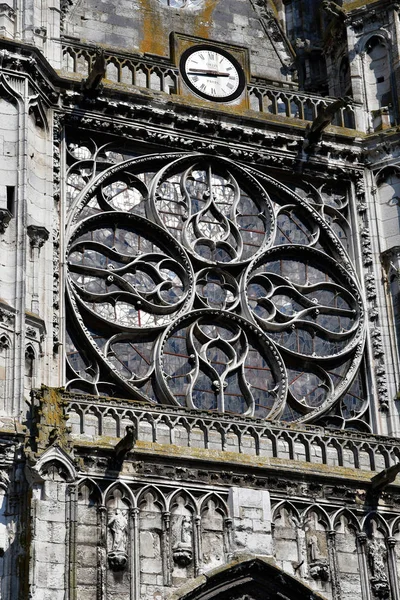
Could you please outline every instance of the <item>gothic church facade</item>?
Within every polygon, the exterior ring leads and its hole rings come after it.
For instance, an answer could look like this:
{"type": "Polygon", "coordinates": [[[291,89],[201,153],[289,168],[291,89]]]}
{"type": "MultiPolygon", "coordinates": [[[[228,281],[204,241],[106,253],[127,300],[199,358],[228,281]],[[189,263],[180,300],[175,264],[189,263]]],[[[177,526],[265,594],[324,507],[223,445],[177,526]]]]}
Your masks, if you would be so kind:
{"type": "Polygon", "coordinates": [[[400,600],[400,410],[400,7],[391,0],[176,0],[6,0],[0,6],[0,597],[4,600],[370,600],[400,600]]]}

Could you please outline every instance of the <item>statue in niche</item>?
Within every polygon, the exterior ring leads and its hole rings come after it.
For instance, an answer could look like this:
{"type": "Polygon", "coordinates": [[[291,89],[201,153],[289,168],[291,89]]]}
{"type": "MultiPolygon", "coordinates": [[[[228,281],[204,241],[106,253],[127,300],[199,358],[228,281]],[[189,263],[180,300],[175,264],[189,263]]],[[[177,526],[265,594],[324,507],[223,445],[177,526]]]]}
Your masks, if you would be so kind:
{"type": "Polygon", "coordinates": [[[191,514],[185,505],[184,499],[180,496],[177,501],[177,506],[174,511],[175,523],[175,539],[176,541],[172,552],[174,562],[179,566],[184,567],[189,565],[193,559],[193,526],[191,514]]]}
{"type": "Polygon", "coordinates": [[[182,521],[181,528],[181,543],[185,545],[192,545],[192,525],[191,520],[189,516],[184,516],[182,521]]]}
{"type": "MultiPolygon", "coordinates": [[[[309,562],[309,572],[311,577],[315,580],[328,581],[329,579],[329,566],[327,558],[321,550],[319,538],[316,531],[312,531],[307,537],[307,541],[309,562]]],[[[316,528],[317,519],[318,518],[314,517],[314,525],[316,528]]]]}
{"type": "Polygon", "coordinates": [[[387,556],[387,550],[383,541],[373,537],[368,543],[367,550],[368,562],[371,574],[371,585],[373,593],[375,596],[381,599],[385,599],[389,597],[389,586],[386,572],[385,563],[387,556]]]}
{"type": "Polygon", "coordinates": [[[126,533],[128,521],[127,518],[119,508],[117,508],[114,515],[109,519],[108,525],[111,532],[112,538],[112,552],[126,552],[126,548],[127,542],[126,537],[126,533]]]}
{"type": "Polygon", "coordinates": [[[117,489],[114,494],[114,499],[110,502],[108,514],[108,521],[107,525],[108,531],[108,562],[111,569],[115,571],[123,570],[127,566],[128,558],[128,506],[122,498],[122,494],[117,489]]]}
{"type": "Polygon", "coordinates": [[[322,558],[321,553],[319,547],[318,539],[316,535],[311,535],[308,540],[308,544],[310,555],[310,561],[313,562],[321,559],[322,558]]]}

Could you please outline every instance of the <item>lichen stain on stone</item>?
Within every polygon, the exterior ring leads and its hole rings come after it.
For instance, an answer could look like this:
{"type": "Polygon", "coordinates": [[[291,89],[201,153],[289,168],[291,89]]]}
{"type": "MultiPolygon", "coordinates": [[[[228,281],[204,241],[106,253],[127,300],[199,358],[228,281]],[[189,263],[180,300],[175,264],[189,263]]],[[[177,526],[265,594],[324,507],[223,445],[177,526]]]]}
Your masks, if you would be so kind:
{"type": "Polygon", "coordinates": [[[154,0],[139,0],[142,10],[143,26],[142,28],[143,36],[140,42],[140,51],[144,53],[149,53],[164,56],[165,54],[165,48],[168,47],[168,33],[165,29],[164,24],[162,21],[160,12],[154,5],[154,0]]]}
{"type": "Polygon", "coordinates": [[[194,18],[194,26],[193,35],[206,39],[210,38],[210,25],[211,27],[213,13],[218,3],[218,0],[205,0],[204,7],[202,11],[194,18]]]}
{"type": "MultiPolygon", "coordinates": [[[[168,52],[169,36],[170,32],[168,26],[170,19],[167,18],[163,19],[162,10],[167,7],[157,6],[156,0],[139,0],[141,7],[143,22],[143,35],[139,46],[140,52],[154,54],[162,56],[166,56],[168,52]]],[[[187,34],[206,39],[210,38],[210,30],[212,23],[213,13],[217,5],[219,0],[204,0],[203,8],[195,14],[192,12],[182,12],[186,9],[181,9],[179,16],[184,22],[179,24],[179,28],[185,30],[187,34]]]]}

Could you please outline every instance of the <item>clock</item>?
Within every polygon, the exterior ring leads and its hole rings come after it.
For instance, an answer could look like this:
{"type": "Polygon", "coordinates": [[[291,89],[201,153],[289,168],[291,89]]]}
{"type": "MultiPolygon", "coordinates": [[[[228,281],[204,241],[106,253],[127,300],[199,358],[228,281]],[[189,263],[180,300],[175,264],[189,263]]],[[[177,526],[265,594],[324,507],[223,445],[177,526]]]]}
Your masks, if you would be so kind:
{"type": "Polygon", "coordinates": [[[242,93],[245,86],[245,77],[244,72],[241,66],[234,56],[222,49],[205,44],[193,46],[186,50],[182,55],[180,61],[180,71],[183,79],[189,89],[202,98],[216,102],[229,102],[239,97],[242,93]]]}

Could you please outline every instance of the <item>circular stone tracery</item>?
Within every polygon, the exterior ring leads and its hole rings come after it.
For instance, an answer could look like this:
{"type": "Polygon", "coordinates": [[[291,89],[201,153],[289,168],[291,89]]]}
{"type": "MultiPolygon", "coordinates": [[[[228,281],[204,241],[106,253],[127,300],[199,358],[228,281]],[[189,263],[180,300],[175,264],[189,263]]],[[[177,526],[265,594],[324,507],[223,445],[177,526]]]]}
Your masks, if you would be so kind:
{"type": "Polygon", "coordinates": [[[251,416],[275,418],[280,414],[286,393],[286,379],[284,365],[276,348],[246,320],[222,311],[203,310],[194,312],[189,316],[183,317],[168,328],[161,338],[156,368],[159,383],[165,396],[172,402],[191,408],[205,409],[251,416]]]}
{"type": "Polygon", "coordinates": [[[350,388],[362,357],[364,314],[359,291],[347,254],[327,223],[306,201],[265,175],[250,172],[223,158],[173,155],[135,158],[104,170],[75,200],[68,220],[71,230],[68,248],[69,298],[76,318],[71,318],[70,375],[72,388],[87,391],[90,380],[95,390],[105,389],[111,380],[117,385],[114,393],[197,408],[273,419],[309,421],[329,410],[350,388]]]}
{"type": "Polygon", "coordinates": [[[271,203],[265,191],[253,177],[230,162],[215,158],[211,163],[203,159],[194,161],[192,156],[190,159],[179,160],[162,169],[154,179],[152,186],[151,199],[154,219],[169,230],[195,258],[207,263],[228,264],[239,264],[247,262],[256,255],[268,244],[274,229],[274,218],[271,203]]]}
{"type": "Polygon", "coordinates": [[[348,353],[358,342],[362,310],[359,295],[354,284],[339,265],[325,254],[315,249],[302,248],[301,254],[291,246],[282,246],[267,252],[249,268],[246,279],[247,306],[252,316],[274,342],[292,354],[322,359],[348,353]]]}
{"type": "Polygon", "coordinates": [[[169,234],[138,216],[119,212],[111,212],[86,219],[78,228],[69,243],[68,261],[71,285],[75,298],[89,311],[101,319],[108,322],[112,327],[133,329],[147,327],[161,327],[167,324],[182,311],[190,300],[193,290],[193,275],[190,263],[181,248],[169,234]]]}

